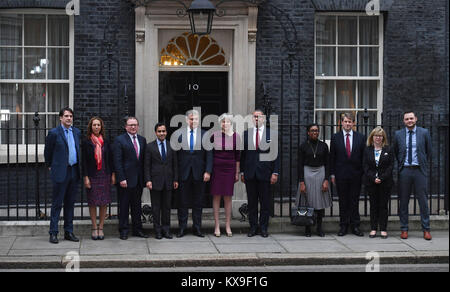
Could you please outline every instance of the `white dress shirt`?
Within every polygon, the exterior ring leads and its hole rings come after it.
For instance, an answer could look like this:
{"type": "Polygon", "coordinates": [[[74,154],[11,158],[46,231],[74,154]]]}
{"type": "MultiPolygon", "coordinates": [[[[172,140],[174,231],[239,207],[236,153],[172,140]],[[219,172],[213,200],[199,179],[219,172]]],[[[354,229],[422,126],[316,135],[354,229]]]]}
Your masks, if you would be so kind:
{"type": "Polygon", "coordinates": [[[137,134],[133,135],[132,135],[127,132],[127,133],[130,138],[133,145],[134,146],[133,140],[133,136],[136,136],[136,142],[138,150],[138,157],[140,154],[140,145],[139,141],[138,136],[137,134]]]}
{"type": "Polygon", "coordinates": [[[198,127],[193,129],[192,129],[189,127],[187,127],[187,137],[188,151],[190,148],[190,140],[191,130],[193,130],[193,135],[194,145],[193,149],[195,150],[196,140],[197,136],[196,138],[198,127]]]}
{"type": "Polygon", "coordinates": [[[262,138],[264,131],[265,127],[263,124],[259,129],[256,127],[254,128],[253,135],[253,143],[256,148],[256,133],[258,129],[259,132],[259,140],[258,145],[262,144],[261,143],[262,138]]]}
{"type": "Polygon", "coordinates": [[[344,141],[344,146],[346,146],[346,142],[347,136],[345,135],[350,134],[349,138],[350,142],[350,152],[352,151],[353,141],[353,130],[352,130],[349,132],[348,133],[344,130],[343,129],[344,141]]]}

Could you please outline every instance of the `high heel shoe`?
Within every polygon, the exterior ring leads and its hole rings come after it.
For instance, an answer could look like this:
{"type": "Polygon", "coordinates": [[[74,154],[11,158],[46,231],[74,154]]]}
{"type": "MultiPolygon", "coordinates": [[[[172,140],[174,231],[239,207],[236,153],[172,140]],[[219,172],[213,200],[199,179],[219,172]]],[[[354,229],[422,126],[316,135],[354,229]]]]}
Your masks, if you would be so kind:
{"type": "Polygon", "coordinates": [[[214,232],[215,237],[220,237],[221,235],[221,233],[220,232],[216,233],[218,232],[214,232]]]}
{"type": "Polygon", "coordinates": [[[91,231],[97,231],[95,232],[96,234],[97,235],[92,235],[95,233],[93,232],[92,232],[91,237],[92,240],[97,240],[99,239],[98,234],[98,230],[96,227],[95,229],[91,229],[91,231]]]}
{"type": "Polygon", "coordinates": [[[103,229],[100,229],[99,227],[98,232],[98,240],[104,240],[104,234],[102,235],[100,235],[99,231],[102,231],[103,234],[103,229]]]}
{"type": "Polygon", "coordinates": [[[226,236],[228,237],[232,237],[233,235],[231,231],[230,232],[226,232],[226,236]]]}

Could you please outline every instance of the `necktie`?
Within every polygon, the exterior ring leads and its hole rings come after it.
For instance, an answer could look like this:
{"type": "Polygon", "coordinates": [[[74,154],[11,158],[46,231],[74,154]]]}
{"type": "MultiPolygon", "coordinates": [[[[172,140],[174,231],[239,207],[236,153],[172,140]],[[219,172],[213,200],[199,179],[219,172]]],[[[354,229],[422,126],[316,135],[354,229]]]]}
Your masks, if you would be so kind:
{"type": "Polygon", "coordinates": [[[412,163],[412,136],[413,132],[411,129],[409,132],[408,152],[408,164],[411,165],[412,163]]]}
{"type": "Polygon", "coordinates": [[[139,152],[136,140],[136,136],[133,136],[133,143],[136,153],[137,159],[139,159],[139,152]]]}
{"type": "Polygon", "coordinates": [[[346,134],[346,150],[348,158],[352,157],[351,156],[350,138],[349,140],[349,138],[350,134],[346,134]]]}
{"type": "Polygon", "coordinates": [[[255,147],[257,151],[259,148],[259,128],[256,128],[256,136],[255,147]]]}
{"type": "Polygon", "coordinates": [[[72,166],[77,163],[77,161],[75,145],[72,131],[67,129],[65,130],[66,132],[68,145],[69,153],[69,165],[72,166]]]}
{"type": "Polygon", "coordinates": [[[166,160],[166,153],[165,149],[164,144],[163,142],[160,142],[161,148],[161,153],[163,162],[164,161],[166,160]]]}
{"type": "Polygon", "coordinates": [[[194,147],[194,141],[193,130],[191,130],[190,133],[190,151],[192,154],[194,147]]]}

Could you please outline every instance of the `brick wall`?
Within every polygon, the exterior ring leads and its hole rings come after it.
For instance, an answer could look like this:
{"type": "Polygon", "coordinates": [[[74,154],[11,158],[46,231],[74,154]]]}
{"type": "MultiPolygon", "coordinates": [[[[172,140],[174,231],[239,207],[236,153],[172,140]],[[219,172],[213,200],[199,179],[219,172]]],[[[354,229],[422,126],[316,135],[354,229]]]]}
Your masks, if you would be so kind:
{"type": "Polygon", "coordinates": [[[127,88],[127,94],[130,100],[129,107],[129,113],[134,114],[135,47],[134,28],[134,10],[130,10],[129,4],[121,0],[82,0],[80,7],[80,15],[75,17],[75,68],[74,109],[77,114],[77,125],[84,129],[90,117],[100,114],[105,121],[107,127],[117,127],[124,113],[124,105],[123,100],[125,84],[127,88]],[[112,62],[108,62],[106,41],[111,41],[112,62]]]}
{"type": "MultiPolygon", "coordinates": [[[[419,112],[448,114],[448,0],[422,1],[396,0],[394,1],[382,1],[381,9],[385,17],[384,48],[384,65],[383,112],[405,111],[408,107],[419,112]]],[[[309,1],[287,0],[271,0],[260,8],[258,18],[257,63],[257,85],[263,81],[270,90],[275,107],[274,111],[279,115],[282,109],[286,115],[290,112],[295,113],[298,105],[302,111],[313,112],[314,100],[314,13],[324,11],[364,11],[367,1],[356,0],[348,1],[316,0],[309,1]],[[294,70],[293,75],[285,74],[281,79],[281,60],[287,58],[283,51],[283,41],[286,37],[282,27],[290,29],[287,21],[280,22],[274,15],[271,5],[276,6],[294,23],[300,45],[297,58],[300,62],[300,72],[294,70]],[[300,80],[298,85],[298,75],[300,80]],[[283,101],[279,100],[283,96],[283,101]]],[[[261,98],[257,97],[256,105],[261,104],[261,98]]]]}

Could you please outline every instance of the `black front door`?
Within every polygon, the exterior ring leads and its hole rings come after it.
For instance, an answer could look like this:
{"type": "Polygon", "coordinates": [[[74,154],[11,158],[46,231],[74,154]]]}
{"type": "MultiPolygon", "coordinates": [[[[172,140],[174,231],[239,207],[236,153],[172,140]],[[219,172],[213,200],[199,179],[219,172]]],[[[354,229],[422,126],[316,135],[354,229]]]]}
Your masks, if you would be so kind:
{"type": "MultiPolygon", "coordinates": [[[[176,115],[185,115],[186,112],[194,107],[201,107],[201,113],[202,117],[213,114],[219,116],[224,113],[228,112],[228,72],[159,72],[159,120],[169,126],[171,118],[176,115]]],[[[209,195],[209,182],[206,186],[205,194],[204,207],[212,208],[212,196],[209,195]]],[[[175,194],[172,206],[177,209],[178,203],[178,195],[175,194]]],[[[168,138],[178,128],[168,128],[168,138]]]]}
{"type": "MultiPolygon", "coordinates": [[[[228,72],[159,72],[159,121],[163,122],[169,125],[172,117],[179,114],[184,115],[186,111],[195,107],[201,107],[201,113],[202,117],[212,114],[219,116],[224,113],[228,112],[228,72]]],[[[177,129],[168,129],[170,134],[177,129]]]]}

